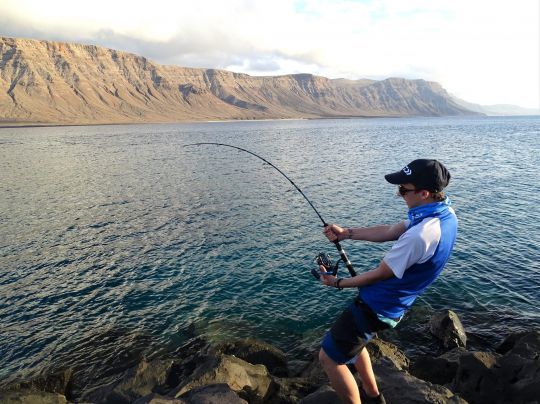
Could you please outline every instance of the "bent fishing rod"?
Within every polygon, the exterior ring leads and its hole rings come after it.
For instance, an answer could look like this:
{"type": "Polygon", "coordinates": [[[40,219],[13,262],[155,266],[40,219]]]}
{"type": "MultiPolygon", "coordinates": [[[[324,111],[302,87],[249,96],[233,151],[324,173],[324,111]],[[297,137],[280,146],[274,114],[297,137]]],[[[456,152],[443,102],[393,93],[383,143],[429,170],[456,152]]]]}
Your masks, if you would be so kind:
{"type": "MultiPolygon", "coordinates": [[[[201,143],[196,143],[184,145],[183,147],[202,146],[210,145],[227,147],[239,150],[247,153],[261,160],[276,170],[289,181],[304,198],[315,212],[325,227],[329,225],[323,218],[312,203],[298,186],[281,170],[276,166],[264,158],[246,149],[228,144],[209,142],[199,142],[201,143]]],[[[330,268],[333,275],[336,275],[339,263],[339,259],[334,266],[328,254],[321,253],[316,257],[316,261],[319,265],[323,265],[326,269],[330,268]]],[[[333,242],[338,251],[341,259],[345,264],[349,272],[352,277],[356,276],[356,272],[342,247],[337,239],[333,242]]],[[[317,278],[319,278],[319,273],[312,269],[312,274],[317,278]]]]}

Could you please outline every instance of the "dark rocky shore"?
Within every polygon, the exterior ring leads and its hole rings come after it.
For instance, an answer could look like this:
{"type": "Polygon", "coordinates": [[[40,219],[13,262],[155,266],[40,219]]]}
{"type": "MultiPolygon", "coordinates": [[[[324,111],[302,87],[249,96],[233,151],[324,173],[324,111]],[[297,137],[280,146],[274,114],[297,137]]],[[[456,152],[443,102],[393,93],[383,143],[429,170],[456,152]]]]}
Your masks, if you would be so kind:
{"type": "MultiPolygon", "coordinates": [[[[288,362],[285,354],[269,344],[252,340],[239,340],[215,345],[196,337],[178,349],[171,357],[150,361],[142,360],[138,365],[127,370],[113,382],[76,394],[73,388],[75,375],[71,369],[12,384],[0,393],[0,403],[134,403],[138,404],[185,403],[218,403],[222,404],[245,403],[340,403],[320,366],[315,351],[311,361],[302,365],[288,362]]],[[[489,351],[467,351],[467,336],[457,315],[449,310],[432,316],[429,330],[440,341],[440,349],[437,353],[409,358],[394,345],[381,339],[373,339],[368,346],[379,385],[389,403],[540,403],[540,330],[532,330],[507,336],[500,345],[489,351]]]]}

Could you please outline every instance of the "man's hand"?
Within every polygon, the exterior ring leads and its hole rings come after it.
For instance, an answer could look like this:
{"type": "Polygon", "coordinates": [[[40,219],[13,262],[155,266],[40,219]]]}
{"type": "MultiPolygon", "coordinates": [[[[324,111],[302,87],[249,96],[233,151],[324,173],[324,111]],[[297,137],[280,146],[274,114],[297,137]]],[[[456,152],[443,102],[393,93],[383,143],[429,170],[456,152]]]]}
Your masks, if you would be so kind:
{"type": "Polygon", "coordinates": [[[321,276],[320,277],[321,283],[327,286],[334,286],[337,278],[327,271],[325,267],[322,265],[319,266],[321,276]]]}
{"type": "Polygon", "coordinates": [[[331,224],[324,227],[324,231],[323,232],[328,239],[332,242],[344,240],[344,239],[348,238],[349,233],[348,229],[343,228],[335,224],[331,224]]]}

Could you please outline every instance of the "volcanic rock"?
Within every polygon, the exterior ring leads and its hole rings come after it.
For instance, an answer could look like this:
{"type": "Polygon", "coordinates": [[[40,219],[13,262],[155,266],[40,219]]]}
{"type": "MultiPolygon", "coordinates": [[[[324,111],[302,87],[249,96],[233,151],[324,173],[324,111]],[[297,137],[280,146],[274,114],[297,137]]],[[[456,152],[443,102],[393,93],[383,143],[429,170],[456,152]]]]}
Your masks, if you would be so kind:
{"type": "Polygon", "coordinates": [[[182,400],[188,404],[247,404],[248,402],[238,396],[225,382],[220,384],[212,384],[193,389],[183,396],[182,400]]]}
{"type": "Polygon", "coordinates": [[[217,350],[229,355],[233,355],[247,362],[255,365],[260,364],[264,365],[270,373],[276,376],[288,376],[287,359],[284,353],[275,347],[269,344],[263,342],[250,339],[245,340],[240,340],[223,344],[216,348],[217,350]]]}
{"type": "Polygon", "coordinates": [[[467,402],[447,388],[439,385],[433,384],[417,378],[402,370],[397,369],[393,363],[386,359],[382,359],[379,363],[375,363],[373,366],[377,379],[380,391],[382,391],[387,402],[392,403],[458,403],[463,404],[467,402]]]}
{"type": "Polygon", "coordinates": [[[540,358],[540,331],[528,331],[530,332],[514,333],[509,336],[501,343],[497,349],[497,353],[505,354],[509,352],[527,358],[536,360],[540,358]]]}
{"type": "Polygon", "coordinates": [[[156,388],[165,384],[169,376],[170,371],[173,365],[173,360],[159,360],[148,362],[144,360],[135,367],[128,370],[121,379],[104,386],[99,387],[90,391],[83,397],[83,401],[114,403],[128,403],[153,393],[156,388]]]}
{"type": "Polygon", "coordinates": [[[468,351],[461,347],[460,348],[456,348],[437,357],[425,355],[416,358],[412,362],[409,368],[410,373],[416,377],[430,382],[436,384],[448,386],[451,385],[456,375],[458,369],[460,356],[468,351]]]}
{"type": "Polygon", "coordinates": [[[454,390],[460,394],[470,402],[474,403],[481,402],[488,402],[493,403],[500,402],[503,386],[498,382],[496,362],[497,364],[498,355],[490,352],[470,352],[460,356],[458,369],[454,383],[454,390]]]}
{"type": "Polygon", "coordinates": [[[303,399],[298,402],[301,404],[341,404],[341,400],[339,398],[337,394],[331,387],[327,385],[322,385],[319,389],[303,398],[303,399]]]}
{"type": "Polygon", "coordinates": [[[175,389],[174,396],[181,397],[192,389],[211,384],[226,383],[233,391],[251,390],[254,395],[262,400],[269,394],[273,382],[267,370],[264,365],[253,365],[233,356],[225,355],[220,355],[215,358],[211,358],[200,366],[189,379],[183,382],[175,389]]]}
{"type": "Polygon", "coordinates": [[[444,348],[451,349],[458,347],[466,347],[467,336],[459,318],[456,313],[450,310],[447,310],[436,314],[430,319],[430,330],[433,335],[440,339],[444,348]]]}
{"type": "Polygon", "coordinates": [[[60,394],[54,393],[31,390],[13,390],[15,391],[4,392],[0,392],[0,402],[3,404],[22,404],[20,403],[29,404],[62,404],[67,403],[66,397],[60,394]]]}
{"type": "Polygon", "coordinates": [[[377,363],[382,360],[385,359],[389,360],[398,370],[407,370],[409,366],[409,360],[404,353],[400,350],[393,344],[385,341],[378,338],[373,338],[375,339],[370,340],[366,347],[370,355],[370,357],[373,363],[377,363]]]}
{"type": "Polygon", "coordinates": [[[146,396],[140,398],[134,401],[133,404],[187,404],[187,401],[177,398],[173,398],[165,396],[160,395],[155,393],[153,393],[146,396]]]}

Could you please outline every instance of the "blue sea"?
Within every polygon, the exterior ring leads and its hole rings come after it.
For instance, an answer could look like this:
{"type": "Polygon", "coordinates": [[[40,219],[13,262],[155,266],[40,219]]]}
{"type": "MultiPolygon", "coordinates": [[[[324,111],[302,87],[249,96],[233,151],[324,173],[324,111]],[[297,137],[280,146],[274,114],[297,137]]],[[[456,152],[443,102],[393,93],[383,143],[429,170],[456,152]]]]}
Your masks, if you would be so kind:
{"type": "MultiPolygon", "coordinates": [[[[274,344],[294,359],[310,358],[325,330],[355,294],[354,290],[339,291],[321,286],[310,273],[316,253],[323,251],[337,258],[333,245],[324,238],[320,219],[293,186],[275,170],[249,154],[217,146],[182,147],[193,142],[221,142],[245,148],[264,157],[285,172],[304,192],[326,221],[352,227],[394,223],[406,219],[407,207],[383,177],[417,158],[441,159],[453,176],[447,191],[459,219],[459,235],[454,253],[443,275],[418,301],[399,327],[385,335],[411,356],[434,348],[426,326],[432,312],[449,308],[459,313],[473,348],[491,349],[509,333],[539,327],[540,269],[540,117],[457,117],[453,118],[396,118],[220,122],[138,125],[20,128],[0,128],[0,381],[71,367],[75,369],[81,390],[132,365],[142,357],[154,358],[166,355],[190,339],[201,335],[215,342],[238,338],[255,338],[274,344]]],[[[342,242],[357,271],[375,268],[392,243],[342,242]]]]}

